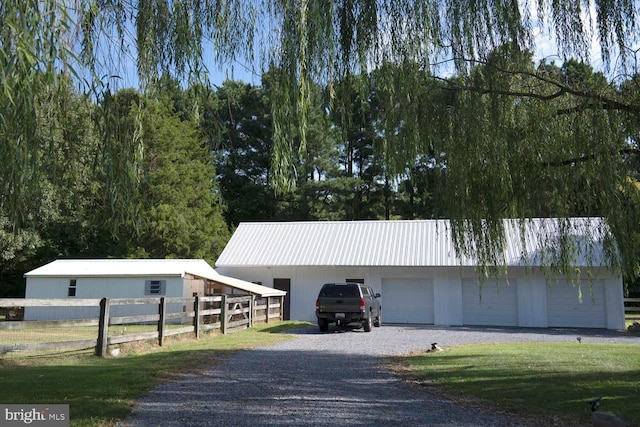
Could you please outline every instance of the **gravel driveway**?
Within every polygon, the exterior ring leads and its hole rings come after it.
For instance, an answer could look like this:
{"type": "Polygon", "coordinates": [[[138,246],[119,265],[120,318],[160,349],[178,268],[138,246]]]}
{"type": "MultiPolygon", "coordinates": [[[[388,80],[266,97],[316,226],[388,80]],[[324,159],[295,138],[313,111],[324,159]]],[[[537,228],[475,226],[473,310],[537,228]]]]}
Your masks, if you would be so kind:
{"type": "Polygon", "coordinates": [[[160,385],[139,401],[132,414],[121,426],[242,426],[279,425],[312,426],[352,425],[367,426],[531,426],[540,425],[539,421],[516,417],[482,408],[465,406],[440,397],[435,393],[407,384],[389,372],[385,357],[428,349],[433,341],[444,347],[467,343],[498,342],[541,342],[545,341],[576,342],[580,335],[583,345],[590,342],[628,343],[640,344],[640,337],[612,331],[595,330],[445,327],[403,325],[385,325],[366,334],[360,329],[337,329],[332,325],[329,333],[321,334],[316,326],[288,332],[297,335],[298,339],[266,347],[235,353],[217,364],[160,385]]]}

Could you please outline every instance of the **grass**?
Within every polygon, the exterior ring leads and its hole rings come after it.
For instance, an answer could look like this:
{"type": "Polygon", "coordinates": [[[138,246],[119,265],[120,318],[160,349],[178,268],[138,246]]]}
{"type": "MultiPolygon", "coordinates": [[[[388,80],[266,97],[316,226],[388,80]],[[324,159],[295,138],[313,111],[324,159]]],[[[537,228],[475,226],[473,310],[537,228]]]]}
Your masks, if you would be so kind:
{"type": "MultiPolygon", "coordinates": [[[[0,330],[0,345],[5,344],[23,344],[49,342],[81,340],[96,339],[98,335],[98,326],[82,326],[80,327],[59,327],[14,329],[0,330]]],[[[111,325],[108,330],[108,336],[135,334],[146,332],[154,332],[158,330],[157,324],[149,324],[135,325],[111,325]]],[[[167,330],[185,327],[191,325],[181,324],[168,324],[165,326],[167,330]]]]}
{"type": "Polygon", "coordinates": [[[70,404],[71,426],[110,426],[129,414],[136,400],[157,384],[183,372],[197,369],[207,363],[211,363],[231,352],[291,339],[291,335],[277,333],[305,326],[309,323],[288,321],[275,324],[267,324],[226,335],[205,335],[198,340],[170,337],[163,347],[147,343],[132,343],[121,346],[121,355],[117,357],[99,358],[93,355],[93,349],[63,352],[13,353],[4,356],[0,361],[0,402],[7,404],[70,404]]]}
{"type": "MultiPolygon", "coordinates": [[[[404,360],[410,369],[410,376],[455,398],[481,399],[483,406],[489,404],[517,411],[544,415],[567,415],[588,425],[589,407],[587,400],[603,395],[602,410],[612,411],[633,425],[640,425],[640,346],[579,343],[521,343],[470,345],[448,348],[444,352],[412,355],[404,360]]],[[[305,322],[282,322],[257,327],[226,335],[205,335],[198,340],[170,336],[163,347],[148,343],[130,343],[122,345],[120,357],[97,358],[91,350],[59,352],[10,353],[0,357],[0,402],[7,404],[70,404],[71,426],[111,426],[129,414],[136,400],[157,384],[184,372],[197,370],[206,363],[212,364],[231,352],[290,339],[291,335],[278,333],[309,324],[305,322]]]]}
{"type": "Polygon", "coordinates": [[[589,424],[590,408],[588,400],[603,396],[601,410],[611,411],[632,425],[640,425],[640,346],[634,345],[559,343],[511,343],[499,344],[467,345],[449,348],[441,352],[412,355],[405,360],[411,376],[418,379],[421,384],[432,385],[455,396],[473,397],[487,404],[530,414],[554,417],[566,417],[589,424]]]}

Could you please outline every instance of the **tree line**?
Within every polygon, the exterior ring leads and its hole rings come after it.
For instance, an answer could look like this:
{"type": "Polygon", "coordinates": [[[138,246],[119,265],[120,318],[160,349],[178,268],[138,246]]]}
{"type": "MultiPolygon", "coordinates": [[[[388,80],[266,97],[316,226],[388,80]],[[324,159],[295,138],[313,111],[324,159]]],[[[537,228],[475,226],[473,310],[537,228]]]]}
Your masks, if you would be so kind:
{"type": "MultiPolygon", "coordinates": [[[[27,187],[19,212],[2,205],[0,212],[2,269],[0,275],[3,296],[19,296],[23,290],[23,273],[55,258],[83,257],[202,258],[213,264],[239,221],[260,221],[470,218],[470,227],[498,212],[504,217],[548,217],[603,216],[610,222],[614,237],[622,236],[621,255],[636,254],[640,240],[637,230],[640,196],[637,112],[607,106],[616,99],[638,100],[638,74],[616,85],[584,63],[572,59],[561,65],[541,64],[535,77],[530,53],[514,51],[507,44],[466,76],[443,80],[422,70],[416,63],[386,64],[380,69],[344,78],[332,85],[312,85],[304,139],[299,128],[289,130],[291,150],[297,155],[287,160],[292,185],[284,191],[272,173],[279,153],[274,147],[274,99],[281,92],[276,68],[264,74],[261,86],[230,80],[215,88],[198,83],[185,87],[166,74],[150,84],[145,94],[133,89],[105,91],[97,98],[76,90],[72,77],[60,75],[65,84],[43,88],[36,99],[37,124],[33,137],[41,149],[30,159],[40,185],[27,187]],[[596,108],[580,93],[600,93],[600,105],[596,108]],[[412,122],[387,107],[391,104],[399,111],[416,110],[412,122]],[[407,141],[417,134],[423,139],[418,149],[407,141]],[[465,169],[456,165],[479,158],[484,160],[465,169]],[[531,145],[531,135],[548,143],[531,145]]],[[[632,273],[637,267],[637,259],[629,260],[632,273]]]]}
{"type": "MultiPolygon", "coordinates": [[[[261,73],[268,69],[269,78],[262,85],[270,104],[271,139],[268,174],[248,174],[269,183],[277,192],[264,197],[272,211],[291,219],[303,212],[310,218],[435,215],[450,217],[455,248],[487,265],[497,265],[504,242],[503,217],[603,215],[610,266],[630,277],[639,276],[638,142],[640,102],[638,95],[638,52],[640,12],[636,0],[594,0],[578,2],[543,0],[513,2],[441,0],[339,0],[324,2],[301,0],[252,0],[222,1],[142,0],[134,2],[81,0],[8,1],[0,2],[0,217],[4,242],[3,271],[49,246],[52,253],[90,253],[112,246],[111,254],[148,253],[146,242],[127,237],[145,235],[151,242],[174,226],[170,201],[151,184],[157,164],[177,164],[147,152],[153,144],[145,139],[156,132],[171,132],[178,124],[149,129],[152,103],[160,103],[154,114],[173,116],[180,110],[180,128],[190,119],[205,142],[206,152],[224,160],[224,120],[203,122],[214,111],[192,107],[220,102],[206,87],[208,62],[223,67],[242,58],[261,73]],[[166,75],[179,80],[181,90],[190,94],[173,111],[162,99],[158,84],[166,75]],[[135,62],[139,93],[126,95],[115,88],[122,68],[135,62]],[[544,59],[533,64],[531,53],[541,39],[553,39],[559,66],[544,59]],[[81,234],[75,239],[78,251],[62,250],[65,232],[81,234]],[[598,60],[611,80],[583,65],[598,60]],[[416,214],[401,209],[423,204],[427,210],[416,214]],[[76,146],[72,139],[93,138],[93,144],[76,146]],[[321,141],[338,139],[338,152],[321,141]],[[153,218],[154,234],[140,218],[153,218]],[[598,58],[593,57],[593,40],[599,44],[598,58]],[[373,141],[371,158],[365,141],[373,141]],[[58,148],[59,139],[67,145],[66,151],[58,148]]],[[[564,230],[558,242],[548,242],[559,254],[551,263],[564,272],[580,272],[570,264],[577,246],[564,230]]],[[[212,209],[233,225],[231,200],[220,180],[211,179],[214,197],[227,203],[212,209]]]]}

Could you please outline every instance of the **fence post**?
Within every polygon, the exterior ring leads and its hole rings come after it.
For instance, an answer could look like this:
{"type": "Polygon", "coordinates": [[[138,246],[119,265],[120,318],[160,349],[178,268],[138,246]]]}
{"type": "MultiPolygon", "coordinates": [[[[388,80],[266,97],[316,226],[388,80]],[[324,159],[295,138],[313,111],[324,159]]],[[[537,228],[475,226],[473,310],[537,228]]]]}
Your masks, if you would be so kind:
{"type": "Polygon", "coordinates": [[[222,296],[221,307],[221,325],[222,333],[225,334],[227,333],[227,315],[228,307],[226,294],[222,296]]]}
{"type": "Polygon", "coordinates": [[[102,357],[106,356],[107,352],[108,344],[108,335],[109,313],[109,308],[110,306],[108,298],[102,298],[100,302],[100,308],[99,323],[98,334],[95,353],[98,356],[102,357]]]}
{"type": "Polygon", "coordinates": [[[283,321],[284,319],[284,296],[280,296],[279,299],[280,306],[279,311],[279,321],[283,321]]]}
{"type": "Polygon", "coordinates": [[[248,327],[250,328],[253,327],[253,323],[255,315],[255,295],[251,293],[249,304],[249,309],[250,307],[249,314],[249,323],[248,327]]]}
{"type": "Polygon", "coordinates": [[[165,297],[160,297],[159,309],[158,332],[159,346],[162,346],[163,344],[165,325],[165,297]]]}
{"type": "Polygon", "coordinates": [[[269,323],[270,307],[271,298],[269,295],[266,299],[266,308],[265,313],[266,319],[266,323],[269,323]]]}
{"type": "Polygon", "coordinates": [[[199,335],[200,329],[199,327],[200,323],[200,304],[199,297],[197,294],[194,299],[194,329],[195,337],[199,339],[199,335]]]}

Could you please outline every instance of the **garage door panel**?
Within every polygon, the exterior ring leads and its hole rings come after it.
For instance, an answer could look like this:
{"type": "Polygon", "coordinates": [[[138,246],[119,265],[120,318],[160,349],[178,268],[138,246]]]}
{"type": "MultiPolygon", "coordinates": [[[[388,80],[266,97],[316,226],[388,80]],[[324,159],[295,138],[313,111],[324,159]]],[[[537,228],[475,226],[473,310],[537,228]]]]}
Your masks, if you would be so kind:
{"type": "Polygon", "coordinates": [[[382,279],[382,302],[383,321],[389,323],[400,323],[433,324],[434,320],[433,307],[433,282],[429,279],[382,279]]]}
{"type": "Polygon", "coordinates": [[[551,327],[575,327],[598,328],[606,328],[606,315],[604,291],[604,283],[601,281],[579,281],[578,283],[562,282],[550,284],[547,288],[547,313],[548,325],[551,327]],[[582,302],[580,302],[579,295],[579,288],[582,293],[582,302]]]}
{"type": "Polygon", "coordinates": [[[517,290],[515,281],[507,282],[503,280],[497,281],[487,281],[481,284],[477,280],[471,279],[465,279],[463,282],[463,324],[468,325],[507,326],[517,326],[518,322],[517,301],[517,290]]]}

